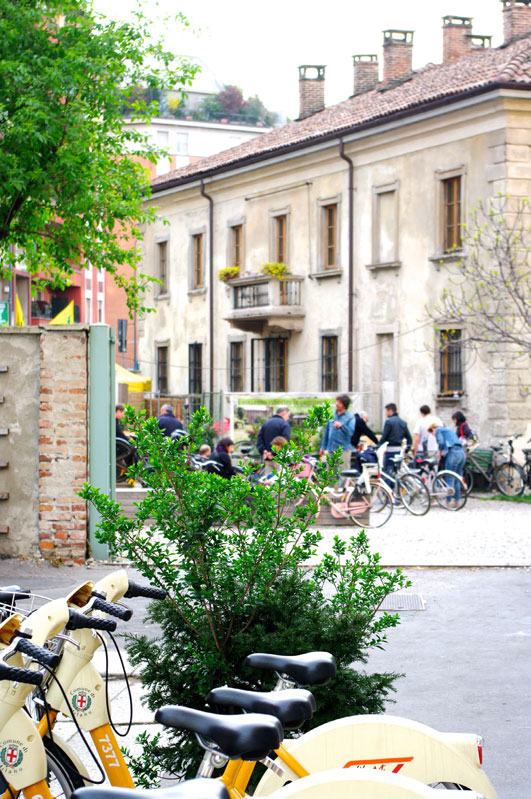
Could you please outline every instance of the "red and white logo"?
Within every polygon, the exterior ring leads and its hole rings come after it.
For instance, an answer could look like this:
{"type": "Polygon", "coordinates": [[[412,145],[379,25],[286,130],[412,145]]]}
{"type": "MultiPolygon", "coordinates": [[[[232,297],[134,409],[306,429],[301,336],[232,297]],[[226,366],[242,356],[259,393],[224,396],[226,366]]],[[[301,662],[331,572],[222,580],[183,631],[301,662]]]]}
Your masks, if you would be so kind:
{"type": "Polygon", "coordinates": [[[390,771],[393,773],[398,773],[405,765],[414,760],[413,756],[406,756],[408,757],[394,758],[368,759],[366,760],[354,760],[347,762],[343,768],[349,768],[353,767],[358,768],[370,768],[385,771],[390,771]]]}

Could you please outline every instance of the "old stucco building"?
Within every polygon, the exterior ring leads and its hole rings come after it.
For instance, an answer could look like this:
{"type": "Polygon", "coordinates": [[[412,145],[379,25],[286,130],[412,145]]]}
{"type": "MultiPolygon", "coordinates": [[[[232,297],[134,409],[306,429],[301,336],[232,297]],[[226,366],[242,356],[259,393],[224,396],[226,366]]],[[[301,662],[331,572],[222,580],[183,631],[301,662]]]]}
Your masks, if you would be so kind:
{"type": "Polygon", "coordinates": [[[492,50],[489,37],[473,35],[471,19],[450,16],[443,19],[444,63],[411,71],[412,31],[385,31],[383,81],[379,81],[377,56],[354,56],[354,96],[336,106],[324,109],[324,66],[300,67],[300,119],[239,146],[170,173],[154,181],[152,201],[169,224],[152,225],[145,237],[145,269],[162,280],[152,297],[157,312],[141,321],[139,354],[141,370],[150,368],[161,392],[310,392],[333,391],[372,392],[379,402],[371,409],[379,414],[385,401],[396,401],[403,416],[413,420],[421,403],[428,402],[448,422],[453,411],[463,407],[484,440],[517,431],[530,435],[529,359],[510,364],[488,354],[470,359],[461,346],[461,330],[448,319],[448,331],[436,331],[426,322],[425,307],[434,305],[460,256],[460,227],[476,201],[502,192],[516,198],[531,197],[531,0],[503,0],[505,45],[492,50]],[[286,263],[289,274],[281,280],[262,271],[264,263],[286,263]],[[238,265],[238,276],[221,281],[218,270],[238,265]]]}

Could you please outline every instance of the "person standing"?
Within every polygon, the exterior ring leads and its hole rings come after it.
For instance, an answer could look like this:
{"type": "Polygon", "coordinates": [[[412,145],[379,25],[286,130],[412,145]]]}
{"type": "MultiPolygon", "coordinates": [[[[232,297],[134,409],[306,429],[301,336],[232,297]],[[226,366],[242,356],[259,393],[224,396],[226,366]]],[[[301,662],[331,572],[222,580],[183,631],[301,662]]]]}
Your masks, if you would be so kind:
{"type": "Polygon", "coordinates": [[[355,413],[354,416],[355,423],[354,432],[351,439],[352,449],[357,450],[361,437],[364,436],[368,437],[375,444],[379,443],[376,435],[368,426],[369,417],[367,412],[361,409],[359,413],[355,413]]]}
{"type": "Polygon", "coordinates": [[[323,439],[321,444],[320,455],[322,456],[330,452],[335,452],[341,448],[341,453],[340,466],[341,470],[349,469],[351,456],[352,444],[352,437],[354,432],[355,416],[347,410],[350,404],[350,398],[345,394],[341,394],[336,397],[336,409],[332,420],[327,423],[323,439]]]}
{"type": "Polygon", "coordinates": [[[430,425],[435,424],[442,426],[442,421],[436,416],[431,413],[431,408],[427,405],[422,405],[419,410],[421,415],[416,424],[413,433],[413,437],[412,454],[430,458],[436,457],[438,450],[437,442],[433,433],[429,433],[428,429],[430,425]]]}
{"type": "MultiPolygon", "coordinates": [[[[431,424],[428,431],[434,433],[438,444],[441,460],[444,459],[444,468],[462,476],[466,459],[466,454],[462,444],[453,430],[442,425],[431,424]]],[[[454,482],[454,499],[447,498],[446,503],[451,507],[454,500],[457,502],[460,500],[461,486],[459,481],[449,477],[448,482],[451,488],[454,482]]]]}
{"type": "Polygon", "coordinates": [[[125,414],[125,406],[121,403],[117,403],[115,407],[116,438],[119,438],[127,440],[129,439],[129,434],[123,430],[121,422],[125,414]]]}
{"type": "Polygon", "coordinates": [[[262,425],[258,434],[257,441],[257,447],[263,460],[272,460],[274,456],[274,452],[272,452],[272,445],[273,439],[280,436],[289,441],[291,434],[291,429],[289,423],[290,412],[288,406],[279,406],[275,414],[262,425]]]}
{"type": "Polygon", "coordinates": [[[164,404],[161,408],[161,414],[157,419],[157,424],[165,436],[170,437],[175,430],[183,430],[183,423],[177,418],[176,418],[173,412],[173,407],[169,404],[164,404]]]}
{"type": "Polygon", "coordinates": [[[385,407],[386,419],[380,440],[378,441],[379,446],[387,442],[388,446],[384,455],[383,466],[383,470],[387,475],[392,476],[395,471],[395,465],[393,461],[394,456],[401,451],[404,438],[406,439],[407,447],[411,447],[412,443],[412,438],[407,423],[398,416],[396,403],[388,403],[385,407]]]}

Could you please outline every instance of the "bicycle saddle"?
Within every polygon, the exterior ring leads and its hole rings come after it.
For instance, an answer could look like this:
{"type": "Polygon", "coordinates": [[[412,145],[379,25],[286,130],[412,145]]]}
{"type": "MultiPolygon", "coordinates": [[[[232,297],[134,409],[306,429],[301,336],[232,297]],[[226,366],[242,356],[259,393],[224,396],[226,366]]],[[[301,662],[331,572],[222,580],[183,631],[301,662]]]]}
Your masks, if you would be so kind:
{"type": "Polygon", "coordinates": [[[260,714],[224,715],[216,714],[185,707],[168,705],[156,711],[155,720],[165,726],[192,731],[213,741],[225,755],[232,759],[261,760],[272,750],[278,748],[283,738],[283,730],[280,721],[273,716],[260,714]]]}
{"type": "Polygon", "coordinates": [[[322,685],[335,676],[337,669],[335,659],[329,652],[311,652],[295,656],[283,656],[266,653],[253,653],[246,658],[245,665],[255,668],[271,669],[288,676],[300,686],[322,685]]]}
{"type": "Polygon", "coordinates": [[[29,589],[25,590],[16,585],[4,586],[0,589],[0,603],[10,605],[16,603],[17,600],[26,599],[31,596],[31,590],[29,589]]]}
{"type": "Polygon", "coordinates": [[[311,693],[303,689],[295,689],[272,692],[256,692],[228,687],[220,687],[210,691],[207,697],[209,704],[225,706],[234,706],[247,712],[263,713],[272,715],[279,719],[284,729],[298,729],[303,722],[311,718],[316,708],[315,699],[311,693]]]}
{"type": "Polygon", "coordinates": [[[76,789],[71,796],[71,799],[229,799],[229,795],[224,785],[216,779],[194,779],[168,788],[144,790],[110,787],[84,787],[76,789]]]}
{"type": "Polygon", "coordinates": [[[359,470],[355,469],[348,469],[340,472],[341,476],[346,477],[355,478],[360,476],[360,474],[359,470]]]}

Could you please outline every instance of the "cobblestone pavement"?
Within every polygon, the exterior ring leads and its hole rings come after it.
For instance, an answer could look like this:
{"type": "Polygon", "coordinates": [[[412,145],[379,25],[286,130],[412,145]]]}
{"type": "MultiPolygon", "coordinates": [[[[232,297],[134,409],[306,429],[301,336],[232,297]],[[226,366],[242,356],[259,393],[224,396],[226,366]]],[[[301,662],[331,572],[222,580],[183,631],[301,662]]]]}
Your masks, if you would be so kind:
{"type": "MultiPolygon", "coordinates": [[[[523,503],[512,503],[470,497],[463,509],[457,512],[449,512],[442,508],[432,507],[426,516],[417,517],[400,508],[395,509],[391,518],[383,527],[367,531],[372,549],[380,553],[383,565],[394,566],[514,566],[531,565],[531,550],[529,534],[531,527],[531,505],[523,503]]],[[[355,533],[359,528],[344,527],[320,527],[323,538],[319,548],[319,555],[329,547],[335,535],[345,537],[355,533]]]]}

